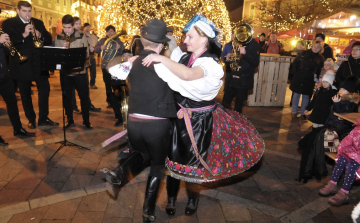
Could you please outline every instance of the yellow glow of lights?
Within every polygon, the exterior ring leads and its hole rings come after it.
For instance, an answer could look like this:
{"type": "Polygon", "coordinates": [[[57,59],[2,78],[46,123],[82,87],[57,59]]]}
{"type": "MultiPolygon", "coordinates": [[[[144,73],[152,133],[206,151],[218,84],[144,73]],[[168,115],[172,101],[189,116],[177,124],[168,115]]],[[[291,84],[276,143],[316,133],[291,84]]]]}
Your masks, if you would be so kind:
{"type": "MultiPolygon", "coordinates": [[[[167,23],[167,25],[174,28],[174,34],[181,37],[181,32],[185,25],[192,16],[199,12],[203,14],[217,25],[221,29],[223,33],[231,33],[231,28],[229,16],[224,3],[222,0],[215,0],[211,1],[205,0],[129,0],[105,0],[98,20],[99,24],[99,36],[102,37],[105,35],[105,27],[109,25],[115,26],[116,30],[119,31],[124,28],[130,37],[136,34],[139,26],[143,24],[149,19],[154,18],[161,19],[167,23]]],[[[218,37],[223,44],[230,40],[230,36],[223,37],[221,33],[218,37]]]]}
{"type": "Polygon", "coordinates": [[[291,44],[294,46],[295,46],[297,42],[294,40],[293,40],[291,44]]]}

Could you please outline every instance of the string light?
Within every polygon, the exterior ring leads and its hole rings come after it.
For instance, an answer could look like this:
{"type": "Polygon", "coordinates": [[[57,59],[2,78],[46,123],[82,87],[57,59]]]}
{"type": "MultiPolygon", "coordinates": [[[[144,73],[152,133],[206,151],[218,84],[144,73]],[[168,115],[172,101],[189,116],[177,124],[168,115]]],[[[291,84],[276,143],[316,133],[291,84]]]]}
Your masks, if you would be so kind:
{"type": "Polygon", "coordinates": [[[105,36],[105,27],[112,24],[119,32],[122,28],[126,30],[128,35],[128,41],[133,35],[138,34],[139,26],[144,24],[148,19],[155,18],[164,20],[168,26],[174,27],[174,34],[177,36],[181,36],[181,32],[188,20],[198,12],[203,14],[217,25],[222,31],[218,38],[223,43],[230,41],[231,35],[224,35],[222,33],[230,33],[231,29],[229,15],[224,3],[222,0],[215,0],[211,1],[205,0],[105,0],[98,19],[99,25],[99,36],[105,36]]]}

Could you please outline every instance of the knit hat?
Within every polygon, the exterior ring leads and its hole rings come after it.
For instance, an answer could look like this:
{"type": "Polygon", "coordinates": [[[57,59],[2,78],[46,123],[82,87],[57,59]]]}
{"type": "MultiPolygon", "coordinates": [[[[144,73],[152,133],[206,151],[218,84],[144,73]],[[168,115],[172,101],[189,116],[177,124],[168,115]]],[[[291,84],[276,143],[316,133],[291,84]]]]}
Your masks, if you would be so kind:
{"type": "Polygon", "coordinates": [[[322,38],[323,42],[325,39],[325,35],[321,33],[317,33],[319,34],[316,34],[315,38],[319,37],[322,38]]]}
{"type": "Polygon", "coordinates": [[[266,37],[266,34],[265,33],[261,33],[259,37],[262,36],[266,37]]]}
{"type": "Polygon", "coordinates": [[[351,76],[346,79],[340,84],[340,88],[344,88],[346,90],[350,93],[354,93],[356,90],[357,85],[359,81],[358,77],[354,76],[351,76]]]}
{"type": "Polygon", "coordinates": [[[333,84],[333,82],[335,78],[334,72],[332,70],[328,70],[325,74],[322,79],[322,81],[325,81],[331,84],[332,86],[333,84]],[[334,74],[328,73],[328,71],[332,71],[333,73],[334,74]]]}
{"type": "Polygon", "coordinates": [[[355,47],[356,46],[360,46],[360,41],[358,41],[354,42],[351,46],[351,49],[355,47]]]}

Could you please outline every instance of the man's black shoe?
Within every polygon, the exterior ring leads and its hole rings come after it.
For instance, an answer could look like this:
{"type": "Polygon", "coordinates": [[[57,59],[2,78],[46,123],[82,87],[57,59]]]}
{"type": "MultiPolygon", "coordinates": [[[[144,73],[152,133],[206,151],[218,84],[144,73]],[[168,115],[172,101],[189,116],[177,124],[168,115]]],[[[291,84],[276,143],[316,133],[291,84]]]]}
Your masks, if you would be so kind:
{"type": "Polygon", "coordinates": [[[96,111],[95,112],[101,111],[101,108],[97,108],[92,104],[91,104],[89,109],[92,111],[96,111]]]}
{"type": "Polygon", "coordinates": [[[90,129],[94,128],[93,127],[90,122],[87,122],[83,121],[83,125],[84,124],[86,128],[90,129]]]}
{"type": "Polygon", "coordinates": [[[114,126],[119,126],[123,125],[123,120],[121,119],[117,119],[114,124],[114,126]]]}
{"type": "Polygon", "coordinates": [[[74,111],[72,112],[80,114],[82,112],[77,108],[76,108],[72,110],[74,111]]]}
{"type": "Polygon", "coordinates": [[[0,137],[0,146],[7,146],[8,144],[8,142],[7,144],[1,136],[0,137]]]}
{"type": "Polygon", "coordinates": [[[74,120],[72,119],[73,120],[68,120],[66,124],[65,123],[65,128],[68,128],[74,125],[74,120]]]}
{"type": "Polygon", "coordinates": [[[33,129],[37,128],[36,127],[36,125],[35,121],[31,122],[31,120],[28,124],[28,128],[33,129]]]}
{"type": "Polygon", "coordinates": [[[20,128],[19,130],[14,130],[14,136],[19,135],[28,136],[32,136],[30,137],[35,136],[35,133],[31,133],[26,131],[24,128],[20,128]]]}
{"type": "Polygon", "coordinates": [[[56,126],[60,124],[56,122],[54,122],[48,118],[45,118],[47,119],[40,121],[39,119],[38,124],[38,126],[48,125],[49,126],[56,126]]]}

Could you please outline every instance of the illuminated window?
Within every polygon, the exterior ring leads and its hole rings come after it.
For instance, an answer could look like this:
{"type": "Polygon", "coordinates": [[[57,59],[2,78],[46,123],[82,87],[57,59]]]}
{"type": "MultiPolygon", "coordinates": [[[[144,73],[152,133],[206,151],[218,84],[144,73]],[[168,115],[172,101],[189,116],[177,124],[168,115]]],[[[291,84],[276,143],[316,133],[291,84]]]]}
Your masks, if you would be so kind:
{"type": "Polygon", "coordinates": [[[256,3],[251,3],[250,6],[249,19],[252,20],[254,19],[255,9],[256,3]]]}

